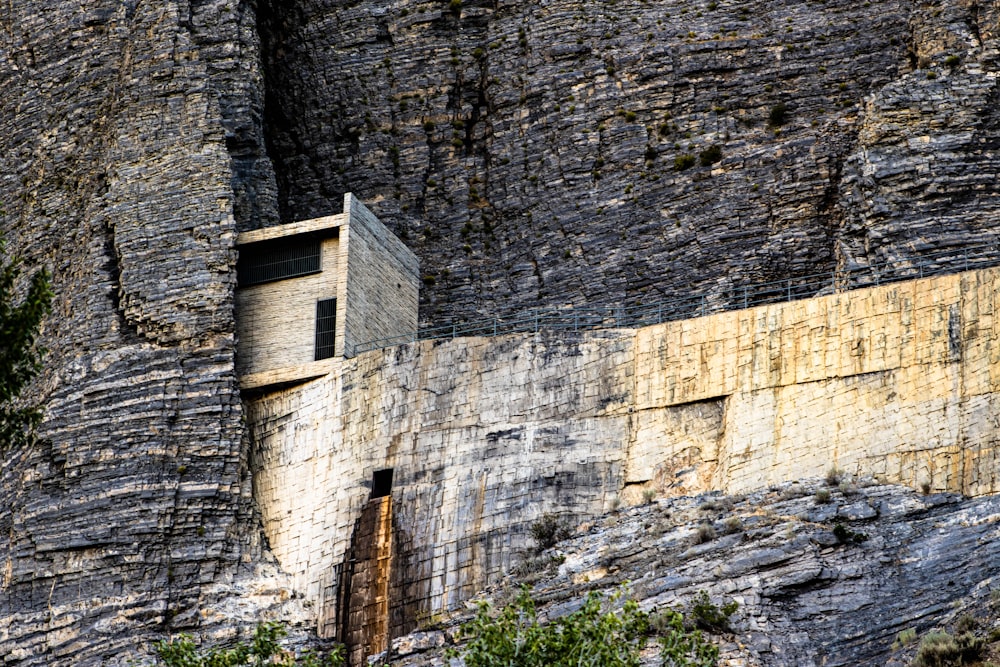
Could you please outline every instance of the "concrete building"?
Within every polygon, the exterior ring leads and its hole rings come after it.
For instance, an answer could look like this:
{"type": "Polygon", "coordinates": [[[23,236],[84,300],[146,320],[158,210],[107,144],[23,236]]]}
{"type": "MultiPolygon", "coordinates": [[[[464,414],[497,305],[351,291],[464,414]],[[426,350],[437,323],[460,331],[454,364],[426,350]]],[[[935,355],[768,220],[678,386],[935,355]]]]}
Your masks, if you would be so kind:
{"type": "Polygon", "coordinates": [[[315,379],[330,373],[345,356],[352,356],[355,344],[411,332],[417,328],[419,270],[417,257],[374,216],[358,199],[348,192],[341,214],[246,232],[238,236],[239,257],[236,308],[238,343],[237,369],[240,376],[241,389],[263,391],[315,379]]]}

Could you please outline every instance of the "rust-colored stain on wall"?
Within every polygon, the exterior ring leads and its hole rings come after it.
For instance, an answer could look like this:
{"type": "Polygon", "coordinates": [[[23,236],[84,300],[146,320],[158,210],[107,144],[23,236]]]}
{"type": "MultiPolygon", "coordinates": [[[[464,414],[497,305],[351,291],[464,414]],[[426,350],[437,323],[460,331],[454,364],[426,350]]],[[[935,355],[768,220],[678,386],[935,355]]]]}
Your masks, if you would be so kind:
{"type": "Polygon", "coordinates": [[[349,664],[353,667],[364,665],[368,656],[375,655],[388,649],[389,639],[389,585],[392,561],[392,500],[390,495],[370,500],[357,521],[351,547],[344,571],[343,600],[347,603],[341,638],[348,648],[349,664]]]}

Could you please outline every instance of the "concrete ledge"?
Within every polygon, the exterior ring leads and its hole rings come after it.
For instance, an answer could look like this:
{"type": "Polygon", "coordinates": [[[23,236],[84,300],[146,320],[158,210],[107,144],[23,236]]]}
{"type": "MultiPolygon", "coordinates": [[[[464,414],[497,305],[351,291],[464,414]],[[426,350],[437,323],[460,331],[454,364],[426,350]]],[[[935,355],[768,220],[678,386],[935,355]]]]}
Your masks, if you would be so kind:
{"type": "Polygon", "coordinates": [[[326,376],[336,369],[341,360],[337,358],[328,359],[295,366],[291,366],[244,376],[240,380],[240,390],[247,390],[258,389],[277,385],[284,385],[300,383],[326,376]]]}
{"type": "Polygon", "coordinates": [[[250,231],[239,234],[237,238],[237,246],[305,234],[340,228],[347,220],[346,213],[324,217],[250,231]]]}

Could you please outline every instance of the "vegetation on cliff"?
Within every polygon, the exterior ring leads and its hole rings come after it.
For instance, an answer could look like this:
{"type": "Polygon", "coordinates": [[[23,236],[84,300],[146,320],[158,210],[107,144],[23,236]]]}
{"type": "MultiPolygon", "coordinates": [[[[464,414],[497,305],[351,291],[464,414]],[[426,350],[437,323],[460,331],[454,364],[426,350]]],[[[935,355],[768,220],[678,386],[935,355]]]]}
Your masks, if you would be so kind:
{"type": "Polygon", "coordinates": [[[338,646],[323,655],[308,651],[297,657],[294,653],[282,647],[280,641],[287,633],[282,623],[269,622],[259,624],[250,643],[238,642],[233,646],[225,648],[217,647],[199,649],[190,635],[182,634],[175,639],[159,641],[155,646],[160,663],[168,667],[253,667],[267,665],[283,665],[287,667],[342,667],[344,663],[343,647],[338,646]]]}
{"type": "Polygon", "coordinates": [[[0,452],[32,442],[34,431],[43,416],[38,405],[21,400],[21,393],[40,370],[45,349],[36,344],[42,320],[51,309],[52,293],[49,273],[41,268],[31,276],[29,288],[20,299],[18,292],[21,264],[18,258],[5,257],[5,241],[0,237],[0,341],[4,341],[0,348],[0,452]]]}
{"type": "MultiPolygon", "coordinates": [[[[650,613],[640,610],[635,600],[628,599],[619,605],[624,592],[620,590],[606,596],[592,590],[579,609],[545,624],[539,621],[535,602],[528,587],[523,586],[513,601],[497,613],[488,602],[481,602],[474,618],[462,626],[461,635],[469,640],[462,654],[466,667],[494,667],[510,665],[521,667],[566,667],[588,665],[607,667],[639,667],[640,654],[650,634],[657,634],[663,666],[668,667],[710,667],[716,664],[720,650],[686,622],[683,613],[670,609],[650,613]]],[[[720,612],[713,606],[713,613],[720,612]]]]}

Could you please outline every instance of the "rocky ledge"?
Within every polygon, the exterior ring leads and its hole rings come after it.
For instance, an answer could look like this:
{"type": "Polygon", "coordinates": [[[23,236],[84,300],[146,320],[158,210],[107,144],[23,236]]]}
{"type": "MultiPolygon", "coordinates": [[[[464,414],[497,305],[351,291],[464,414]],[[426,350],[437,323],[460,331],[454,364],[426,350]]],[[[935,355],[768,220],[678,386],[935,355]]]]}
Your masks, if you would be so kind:
{"type": "MultiPolygon", "coordinates": [[[[589,590],[611,592],[624,585],[645,610],[667,607],[686,609],[701,590],[717,603],[736,600],[740,606],[731,619],[731,632],[715,636],[722,650],[720,664],[754,666],[908,665],[919,645],[917,639],[936,627],[953,630],[956,624],[987,639],[981,658],[992,657],[997,649],[987,638],[996,636],[1000,558],[996,547],[1000,531],[1000,497],[968,499],[952,494],[921,495],[910,490],[866,481],[801,480],[739,498],[716,495],[654,500],[579,525],[571,538],[537,554],[526,554],[522,564],[503,586],[483,594],[483,598],[501,605],[522,582],[531,584],[542,616],[552,618],[579,608],[589,590]]],[[[393,641],[393,656],[383,656],[394,666],[460,665],[459,659],[445,657],[445,648],[455,645],[457,628],[473,614],[470,607],[445,618],[431,618],[420,631],[393,641]]],[[[654,649],[644,655],[644,665],[660,664],[654,649]]]]}

